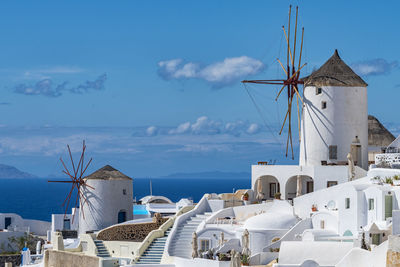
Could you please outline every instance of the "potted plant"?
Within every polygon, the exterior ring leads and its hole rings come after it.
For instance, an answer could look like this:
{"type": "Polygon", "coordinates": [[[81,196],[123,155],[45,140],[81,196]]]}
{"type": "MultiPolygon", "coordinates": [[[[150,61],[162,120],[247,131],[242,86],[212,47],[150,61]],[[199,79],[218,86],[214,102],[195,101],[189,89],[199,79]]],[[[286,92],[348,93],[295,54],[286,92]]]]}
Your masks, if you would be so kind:
{"type": "Polygon", "coordinates": [[[274,194],[274,198],[277,199],[281,199],[281,193],[279,192],[277,192],[274,194]]]}
{"type": "Polygon", "coordinates": [[[244,201],[248,201],[249,199],[249,195],[247,192],[243,194],[242,199],[244,201]]]}
{"type": "Polygon", "coordinates": [[[315,204],[313,204],[311,208],[313,212],[319,211],[318,210],[317,205],[315,204]]]}
{"type": "Polygon", "coordinates": [[[394,175],[392,178],[393,184],[397,186],[398,185],[400,185],[400,176],[398,175],[394,175]]]}
{"type": "Polygon", "coordinates": [[[393,179],[390,177],[386,177],[385,179],[385,183],[388,184],[393,185],[393,179]]]}
{"type": "Polygon", "coordinates": [[[241,258],[242,267],[243,266],[249,266],[250,264],[250,259],[249,255],[247,255],[243,254],[241,258]]]}

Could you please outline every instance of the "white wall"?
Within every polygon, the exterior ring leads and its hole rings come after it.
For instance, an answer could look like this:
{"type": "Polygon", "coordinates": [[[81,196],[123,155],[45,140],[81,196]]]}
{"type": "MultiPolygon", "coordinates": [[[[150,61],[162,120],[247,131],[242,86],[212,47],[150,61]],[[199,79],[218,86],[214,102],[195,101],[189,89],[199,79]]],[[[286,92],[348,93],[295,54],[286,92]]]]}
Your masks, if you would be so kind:
{"type": "Polygon", "coordinates": [[[10,216],[11,220],[11,228],[15,228],[19,231],[29,231],[38,235],[46,235],[47,230],[51,230],[51,223],[49,222],[37,220],[24,219],[20,216],[18,214],[12,213],[0,213],[0,229],[4,229],[5,227],[5,218],[10,216]]]}
{"type": "Polygon", "coordinates": [[[363,169],[368,169],[368,123],[367,100],[367,87],[348,87],[326,86],[322,86],[322,94],[316,95],[316,86],[308,86],[304,88],[304,101],[305,105],[301,126],[300,163],[300,165],[321,165],[322,160],[329,162],[327,163],[347,162],[347,155],[350,151],[351,144],[356,135],[361,142],[362,164],[363,169]],[[337,145],[337,160],[329,160],[329,145],[337,145]],[[326,109],[321,108],[321,101],[328,103],[326,109]]]}
{"type": "MultiPolygon", "coordinates": [[[[303,176],[307,176],[312,178],[314,182],[314,191],[316,191],[327,187],[327,181],[336,181],[340,184],[348,181],[348,166],[309,166],[287,165],[252,165],[252,189],[257,191],[257,179],[264,176],[272,176],[276,178],[280,185],[281,198],[285,198],[286,194],[286,186],[289,180],[289,189],[290,187],[290,183],[289,179],[298,175],[303,176]]],[[[304,178],[303,183],[303,192],[305,192],[306,185],[306,181],[304,178]]],[[[294,191],[292,187],[291,192],[294,191]]],[[[262,186],[268,186],[267,184],[262,186]]],[[[293,187],[293,183],[291,186],[293,187]]]]}
{"type": "Polygon", "coordinates": [[[17,247],[13,244],[9,242],[9,238],[12,237],[19,237],[24,235],[26,233],[24,232],[0,232],[0,253],[3,252],[2,249],[3,246],[5,251],[9,251],[17,249],[17,247]],[[10,246],[12,247],[9,247],[10,246]]]}

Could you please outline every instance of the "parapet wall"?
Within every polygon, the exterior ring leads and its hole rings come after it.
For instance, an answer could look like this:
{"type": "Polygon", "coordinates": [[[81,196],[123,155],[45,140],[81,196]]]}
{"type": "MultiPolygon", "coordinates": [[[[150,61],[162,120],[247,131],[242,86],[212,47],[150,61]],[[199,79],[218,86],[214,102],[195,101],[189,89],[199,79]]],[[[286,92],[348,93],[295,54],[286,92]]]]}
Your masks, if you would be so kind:
{"type": "Polygon", "coordinates": [[[21,261],[22,259],[21,254],[17,254],[19,255],[0,255],[0,266],[5,266],[5,263],[12,263],[12,266],[14,267],[19,266],[21,265],[21,261]]]}
{"type": "Polygon", "coordinates": [[[99,258],[97,257],[63,251],[47,250],[46,249],[44,259],[44,267],[51,267],[74,266],[97,267],[99,267],[99,258]]]}
{"type": "Polygon", "coordinates": [[[150,232],[157,229],[164,223],[169,219],[167,218],[163,218],[159,215],[155,215],[153,218],[153,222],[146,223],[126,224],[121,224],[109,227],[105,229],[100,231],[97,236],[97,239],[105,241],[125,241],[142,242],[150,232]]]}

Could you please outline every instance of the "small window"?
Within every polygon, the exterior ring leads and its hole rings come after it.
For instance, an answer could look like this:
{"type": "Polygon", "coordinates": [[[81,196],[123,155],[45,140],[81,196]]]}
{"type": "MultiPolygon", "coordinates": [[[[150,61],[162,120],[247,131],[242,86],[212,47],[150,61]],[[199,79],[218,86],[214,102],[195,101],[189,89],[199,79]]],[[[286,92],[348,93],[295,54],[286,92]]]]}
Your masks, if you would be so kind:
{"type": "Polygon", "coordinates": [[[322,220],[320,222],[320,229],[325,229],[325,222],[326,221],[322,220]]]}
{"type": "Polygon", "coordinates": [[[336,181],[328,181],[327,183],[327,187],[329,187],[337,185],[339,183],[336,181]]]}
{"type": "Polygon", "coordinates": [[[350,198],[345,198],[345,209],[349,209],[350,207],[350,198]]]}
{"type": "Polygon", "coordinates": [[[337,158],[337,145],[330,145],[329,148],[329,159],[333,160],[331,159],[336,160],[337,158]]]}
{"type": "Polygon", "coordinates": [[[368,209],[370,210],[374,210],[374,199],[370,198],[368,201],[368,209]]]}
{"type": "Polygon", "coordinates": [[[322,88],[318,87],[320,88],[316,88],[316,95],[318,95],[322,93],[322,88]]]}
{"type": "Polygon", "coordinates": [[[126,189],[123,189],[123,195],[126,195],[126,189]]]}
{"type": "Polygon", "coordinates": [[[210,248],[210,241],[207,239],[204,239],[200,240],[200,250],[204,252],[208,251],[210,248]]]}
{"type": "Polygon", "coordinates": [[[63,230],[71,230],[71,224],[70,219],[64,219],[63,224],[63,230]]]}
{"type": "Polygon", "coordinates": [[[326,101],[322,101],[321,103],[321,107],[322,109],[326,109],[327,105],[326,101]]]}

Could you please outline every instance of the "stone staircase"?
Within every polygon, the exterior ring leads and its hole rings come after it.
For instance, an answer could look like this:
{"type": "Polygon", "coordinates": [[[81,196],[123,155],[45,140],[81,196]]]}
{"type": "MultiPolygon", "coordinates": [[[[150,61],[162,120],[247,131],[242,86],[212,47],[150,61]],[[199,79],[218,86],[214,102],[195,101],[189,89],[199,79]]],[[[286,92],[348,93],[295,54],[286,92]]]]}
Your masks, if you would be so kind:
{"type": "Polygon", "coordinates": [[[94,242],[97,248],[97,256],[100,257],[111,257],[107,249],[104,245],[102,240],[94,240],[94,242]]]}
{"type": "Polygon", "coordinates": [[[206,219],[213,213],[210,212],[206,212],[203,214],[198,214],[189,218],[188,220],[177,228],[176,233],[173,240],[171,240],[170,251],[170,256],[175,256],[185,258],[191,258],[192,246],[191,247],[192,236],[193,232],[195,232],[199,224],[206,219]]]}
{"type": "Polygon", "coordinates": [[[153,241],[135,264],[160,264],[162,256],[163,256],[164,249],[167,238],[171,230],[171,228],[165,232],[163,237],[154,239],[153,241]]]}

